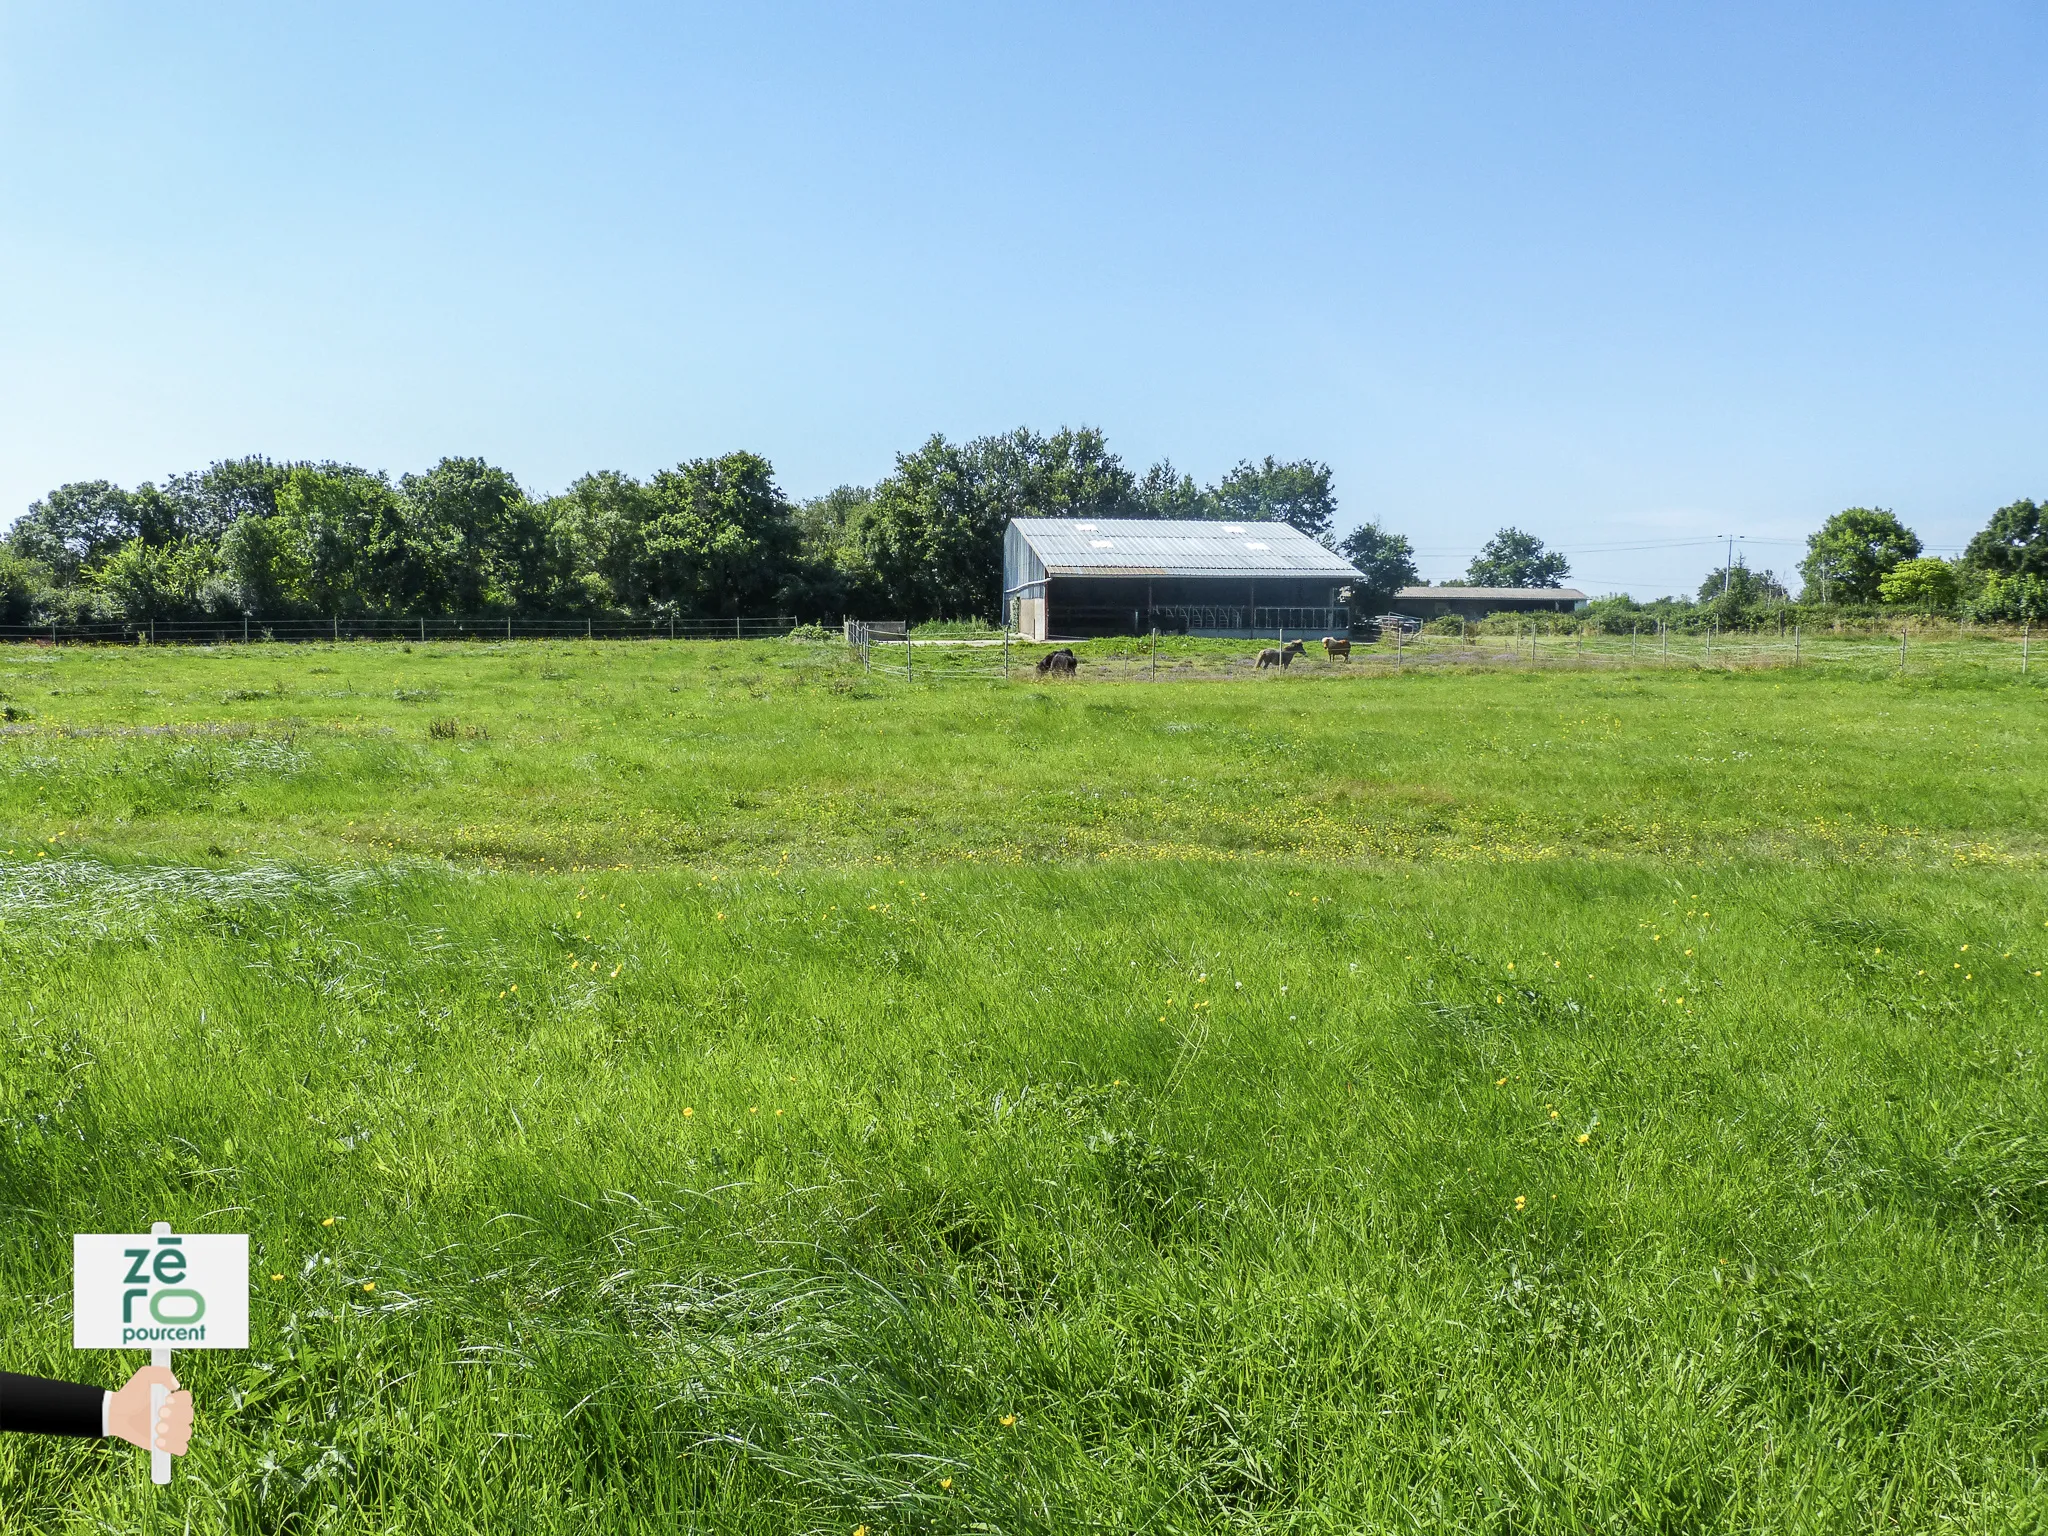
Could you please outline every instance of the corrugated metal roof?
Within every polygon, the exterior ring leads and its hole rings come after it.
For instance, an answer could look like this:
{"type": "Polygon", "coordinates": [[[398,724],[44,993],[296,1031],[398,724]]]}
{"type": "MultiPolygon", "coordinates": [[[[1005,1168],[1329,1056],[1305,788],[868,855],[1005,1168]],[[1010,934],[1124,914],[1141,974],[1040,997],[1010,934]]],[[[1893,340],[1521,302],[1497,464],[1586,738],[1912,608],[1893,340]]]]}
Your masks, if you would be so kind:
{"type": "Polygon", "coordinates": [[[1301,575],[1363,579],[1344,558],[1287,524],[1137,519],[1080,519],[1020,518],[1012,523],[1052,575],[1238,576],[1301,575]]]}
{"type": "Polygon", "coordinates": [[[1416,586],[1402,587],[1395,595],[1396,599],[1418,600],[1434,597],[1465,601],[1589,600],[1586,594],[1576,589],[1537,587],[1416,586]]]}

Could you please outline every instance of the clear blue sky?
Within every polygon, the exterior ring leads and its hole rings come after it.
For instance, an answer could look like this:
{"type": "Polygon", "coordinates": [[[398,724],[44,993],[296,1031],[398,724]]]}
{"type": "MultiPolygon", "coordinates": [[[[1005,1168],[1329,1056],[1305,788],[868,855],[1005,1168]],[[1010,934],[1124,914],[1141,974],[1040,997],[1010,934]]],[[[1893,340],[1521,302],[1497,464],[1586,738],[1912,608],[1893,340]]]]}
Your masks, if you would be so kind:
{"type": "Polygon", "coordinates": [[[1245,455],[1315,456],[1335,466],[1346,526],[1369,517],[1415,538],[1427,576],[1453,576],[1492,529],[1511,521],[1571,552],[1579,585],[1648,596],[1697,584],[1715,551],[1658,542],[1746,532],[1753,564],[1788,567],[1804,534],[1845,504],[1890,505],[1933,546],[1957,547],[2003,502],[2048,491],[2048,12],[2037,2],[1932,5],[880,6],[99,4],[0,3],[0,515],[70,478],[140,481],[243,452],[417,469],[448,453],[486,455],[541,492],[600,466],[637,472],[741,446],[768,454],[793,495],[875,479],[928,434],[1095,423],[1135,468],[1162,456],[1206,479],[1245,455]]]}

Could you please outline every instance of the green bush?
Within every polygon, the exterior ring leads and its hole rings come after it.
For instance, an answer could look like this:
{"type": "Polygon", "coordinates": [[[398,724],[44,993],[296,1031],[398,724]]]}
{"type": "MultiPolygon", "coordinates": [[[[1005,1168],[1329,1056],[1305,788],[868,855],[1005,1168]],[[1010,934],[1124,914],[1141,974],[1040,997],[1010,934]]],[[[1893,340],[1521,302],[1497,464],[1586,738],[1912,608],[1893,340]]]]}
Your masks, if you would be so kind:
{"type": "Polygon", "coordinates": [[[1962,604],[1965,617],[1985,622],[2038,622],[2048,618],[2048,581],[2033,575],[2008,576],[1994,572],[1988,575],[1978,592],[1962,604]]]}

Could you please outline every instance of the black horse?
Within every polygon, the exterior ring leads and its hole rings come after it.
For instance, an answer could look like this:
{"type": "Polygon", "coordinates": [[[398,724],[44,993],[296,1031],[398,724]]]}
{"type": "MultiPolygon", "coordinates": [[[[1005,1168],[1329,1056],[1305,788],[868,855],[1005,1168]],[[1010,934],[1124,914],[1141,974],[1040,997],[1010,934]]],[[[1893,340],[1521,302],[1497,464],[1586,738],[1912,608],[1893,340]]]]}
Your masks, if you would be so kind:
{"type": "Polygon", "coordinates": [[[1041,657],[1036,664],[1036,672],[1041,677],[1063,677],[1070,678],[1075,675],[1078,664],[1077,658],[1071,649],[1063,647],[1041,657]]]}

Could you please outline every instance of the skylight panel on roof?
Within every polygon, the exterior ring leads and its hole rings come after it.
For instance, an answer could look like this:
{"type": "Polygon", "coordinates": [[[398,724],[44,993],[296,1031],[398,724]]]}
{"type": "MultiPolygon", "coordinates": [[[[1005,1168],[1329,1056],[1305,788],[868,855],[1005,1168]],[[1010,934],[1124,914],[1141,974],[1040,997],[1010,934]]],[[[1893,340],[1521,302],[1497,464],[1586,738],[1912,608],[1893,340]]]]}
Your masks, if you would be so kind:
{"type": "Polygon", "coordinates": [[[1226,534],[1234,534],[1241,535],[1247,530],[1244,525],[1237,525],[1225,524],[1222,531],[1226,534]]]}
{"type": "Polygon", "coordinates": [[[1267,543],[1255,541],[1246,541],[1244,548],[1251,551],[1267,551],[1271,548],[1267,543]]]}
{"type": "Polygon", "coordinates": [[[1094,549],[1111,549],[1113,546],[1113,541],[1106,539],[1095,539],[1090,541],[1090,547],[1094,549]]]}
{"type": "Polygon", "coordinates": [[[1090,522],[1079,522],[1074,524],[1075,530],[1080,532],[1093,533],[1098,531],[1098,524],[1090,522]]]}

